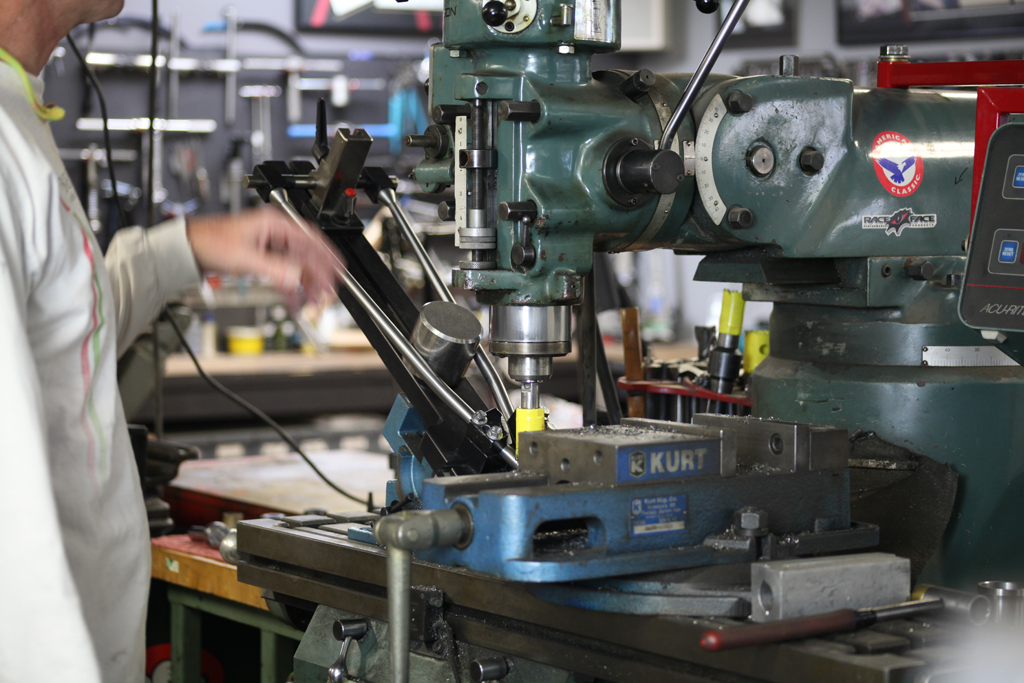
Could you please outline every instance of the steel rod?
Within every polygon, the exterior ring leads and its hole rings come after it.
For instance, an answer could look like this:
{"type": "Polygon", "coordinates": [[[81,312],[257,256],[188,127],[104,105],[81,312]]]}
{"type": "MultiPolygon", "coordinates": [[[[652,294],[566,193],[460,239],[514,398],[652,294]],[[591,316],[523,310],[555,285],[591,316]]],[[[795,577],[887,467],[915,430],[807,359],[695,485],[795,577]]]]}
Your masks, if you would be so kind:
{"type": "Polygon", "coordinates": [[[411,555],[411,551],[401,548],[396,544],[392,544],[387,549],[388,613],[388,636],[392,676],[393,683],[409,683],[410,634],[411,555]]]}
{"type": "Polygon", "coordinates": [[[703,85],[740,17],[750,0],[736,0],[725,19],[698,68],[692,76],[679,102],[663,132],[660,142],[660,149],[671,149],[673,140],[677,133],[683,119],[690,109],[700,89],[703,85]]]}
{"type": "MultiPolygon", "coordinates": [[[[467,424],[471,423],[474,412],[454,391],[437,376],[423,358],[367,293],[341,262],[336,261],[335,270],[343,285],[370,317],[381,332],[395,348],[413,367],[417,374],[439,398],[455,412],[457,416],[467,424]]],[[[304,230],[309,231],[308,225],[288,199],[284,189],[278,188],[269,193],[271,202],[283,211],[304,230]]],[[[518,464],[509,447],[501,447],[500,456],[509,466],[516,468],[518,464]]]]}
{"type": "Polygon", "coordinates": [[[596,363],[597,326],[596,313],[596,295],[595,278],[593,270],[584,279],[584,290],[579,319],[580,347],[579,363],[581,384],[580,391],[582,407],[582,423],[584,427],[594,426],[597,422],[596,363]]]}
{"type": "MultiPolygon", "coordinates": [[[[382,190],[379,194],[380,201],[388,207],[398,224],[404,238],[408,241],[421,264],[432,289],[446,302],[457,303],[435,267],[422,243],[413,229],[407,215],[401,207],[393,190],[382,190]]],[[[514,412],[509,395],[491,358],[481,346],[476,353],[474,359],[490,390],[500,411],[506,420],[510,419],[514,412]]]]}

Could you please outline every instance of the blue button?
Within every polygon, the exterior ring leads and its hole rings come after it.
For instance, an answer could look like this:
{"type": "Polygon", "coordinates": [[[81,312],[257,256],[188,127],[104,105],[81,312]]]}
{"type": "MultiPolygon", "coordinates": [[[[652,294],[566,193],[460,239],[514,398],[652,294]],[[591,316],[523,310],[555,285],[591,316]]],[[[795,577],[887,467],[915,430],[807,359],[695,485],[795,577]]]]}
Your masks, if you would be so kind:
{"type": "Polygon", "coordinates": [[[1022,166],[1017,166],[1015,170],[1012,184],[1014,188],[1024,188],[1024,165],[1020,165],[1022,166]]]}
{"type": "Polygon", "coordinates": [[[1005,263],[1015,263],[1019,244],[1017,241],[1008,240],[1004,240],[1001,244],[998,262],[1005,263]]]}

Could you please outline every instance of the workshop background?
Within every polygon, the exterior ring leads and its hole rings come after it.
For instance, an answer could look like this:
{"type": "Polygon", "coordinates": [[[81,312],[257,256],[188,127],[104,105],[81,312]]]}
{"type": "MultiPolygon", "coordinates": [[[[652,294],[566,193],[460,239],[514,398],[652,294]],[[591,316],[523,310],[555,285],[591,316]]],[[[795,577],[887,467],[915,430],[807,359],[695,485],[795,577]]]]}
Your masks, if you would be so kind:
{"type": "MultiPolygon", "coordinates": [[[[156,136],[154,186],[157,219],[261,205],[255,193],[243,187],[243,176],[265,160],[310,158],[318,98],[327,99],[328,122],[366,129],[375,139],[366,165],[387,168],[399,177],[399,194],[432,255],[449,270],[458,263],[451,224],[437,220],[435,198],[407,178],[423,154],[401,143],[431,123],[423,88],[430,37],[421,33],[300,31],[296,10],[311,3],[256,0],[232,6],[206,0],[162,0],[160,54],[171,60],[195,60],[187,70],[160,69],[157,112],[169,125],[156,136]],[[238,58],[243,66],[235,77],[217,60],[238,58]]],[[[187,294],[173,311],[207,372],[282,424],[327,474],[382,505],[395,456],[380,434],[398,388],[342,305],[290,314],[277,294],[260,282],[211,276],[203,286],[187,294]]],[[[224,517],[224,521],[336,507],[336,495],[317,480],[279,436],[206,384],[163,322],[124,357],[119,370],[127,416],[177,445],[153,449],[145,486],[154,536],[202,526],[224,517]]],[[[146,133],[150,1],[128,0],[120,17],[73,33],[102,82],[112,126],[113,161],[119,185],[112,189],[107,173],[96,97],[64,42],[45,71],[48,98],[66,108],[68,116],[51,127],[103,245],[118,225],[110,197],[120,194],[134,224],[147,224],[148,142],[146,133]]],[[[840,2],[767,0],[762,8],[767,24],[742,26],[720,57],[714,72],[747,75],[777,72],[779,54],[799,54],[803,75],[851,78],[859,86],[874,85],[879,40],[858,45],[839,42],[840,2]]],[[[609,255],[604,262],[614,302],[630,301],[640,309],[643,340],[658,347],[660,358],[688,358],[699,353],[695,328],[717,326],[723,306],[723,290],[742,286],[693,280],[700,258],[661,250],[609,255]]],[[[241,653],[262,648],[266,659],[294,648],[295,631],[243,610],[210,611],[171,582],[157,580],[151,601],[151,683],[166,680],[174,610],[196,637],[203,631],[207,682],[255,680],[261,663],[241,653]]],[[[597,56],[594,67],[690,73],[703,56],[713,28],[691,1],[624,0],[624,45],[621,53],[597,56]]],[[[426,298],[428,287],[422,269],[404,248],[393,221],[360,194],[358,208],[374,244],[415,297],[426,298]]],[[[912,44],[914,59],[960,61],[1022,58],[1020,36],[925,39],[912,44]]],[[[544,386],[554,425],[567,428],[582,423],[575,356],[556,360],[554,375],[544,386]]],[[[598,316],[613,370],[625,374],[617,307],[598,316]]],[[[161,549],[159,580],[194,572],[182,550],[169,545],[161,549]]],[[[744,330],[766,329],[772,304],[748,303],[744,330]]],[[[258,611],[259,589],[252,589],[238,600],[258,611]]],[[[485,320],[487,312],[468,296],[464,301],[485,320]]]]}

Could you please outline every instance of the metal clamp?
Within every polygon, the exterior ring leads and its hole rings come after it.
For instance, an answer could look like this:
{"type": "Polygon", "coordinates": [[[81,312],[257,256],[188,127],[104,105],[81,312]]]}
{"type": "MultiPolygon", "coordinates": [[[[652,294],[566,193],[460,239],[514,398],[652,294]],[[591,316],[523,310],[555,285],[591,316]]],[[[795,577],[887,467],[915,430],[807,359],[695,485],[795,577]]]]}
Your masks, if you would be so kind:
{"type": "Polygon", "coordinates": [[[339,620],[334,623],[333,633],[336,640],[342,641],[341,651],[337,659],[328,671],[328,683],[343,683],[350,680],[347,664],[347,657],[353,640],[362,640],[369,631],[369,624],[364,618],[354,620],[339,620]]]}

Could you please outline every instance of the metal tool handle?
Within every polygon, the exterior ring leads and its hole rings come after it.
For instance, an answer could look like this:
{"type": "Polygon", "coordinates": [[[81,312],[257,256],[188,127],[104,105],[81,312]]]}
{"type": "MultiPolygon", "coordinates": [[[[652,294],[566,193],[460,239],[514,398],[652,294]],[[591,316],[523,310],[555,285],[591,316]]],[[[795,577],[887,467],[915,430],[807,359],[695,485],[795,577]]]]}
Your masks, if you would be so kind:
{"type": "Polygon", "coordinates": [[[350,680],[347,663],[347,657],[353,640],[358,640],[365,636],[369,629],[368,623],[364,618],[355,620],[340,620],[335,622],[333,630],[335,638],[343,642],[339,656],[328,671],[327,683],[345,683],[350,680]]]}
{"type": "MultiPolygon", "coordinates": [[[[403,236],[409,243],[424,269],[425,275],[432,288],[443,300],[455,304],[455,299],[443,281],[424,247],[412,227],[407,215],[401,207],[393,190],[385,189],[379,192],[379,199],[391,212],[398,224],[403,236]]],[[[484,377],[499,409],[506,420],[511,419],[514,410],[505,387],[490,357],[482,347],[477,350],[474,359],[481,373],[484,377]]]]}
{"type": "Polygon", "coordinates": [[[698,93],[718,58],[726,42],[750,0],[736,0],[726,17],[698,68],[692,76],[679,102],[663,132],[659,148],[663,150],[671,149],[673,139],[676,135],[683,119],[690,109],[698,93]]]}
{"type": "Polygon", "coordinates": [[[857,611],[845,609],[823,614],[754,625],[727,628],[721,631],[713,630],[705,631],[701,638],[700,644],[706,650],[714,652],[743,647],[776,643],[832,633],[842,633],[855,630],[857,626],[857,611]]]}
{"type": "MultiPolygon", "coordinates": [[[[466,423],[470,424],[475,413],[458,395],[433,372],[429,365],[350,273],[338,259],[335,264],[335,271],[344,286],[371,318],[381,332],[395,348],[413,367],[428,387],[466,423]]],[[[271,203],[281,209],[305,231],[309,232],[309,226],[288,199],[284,188],[278,188],[269,193],[271,203]]],[[[500,453],[501,458],[512,468],[519,467],[515,457],[507,446],[502,446],[500,453]]]]}

